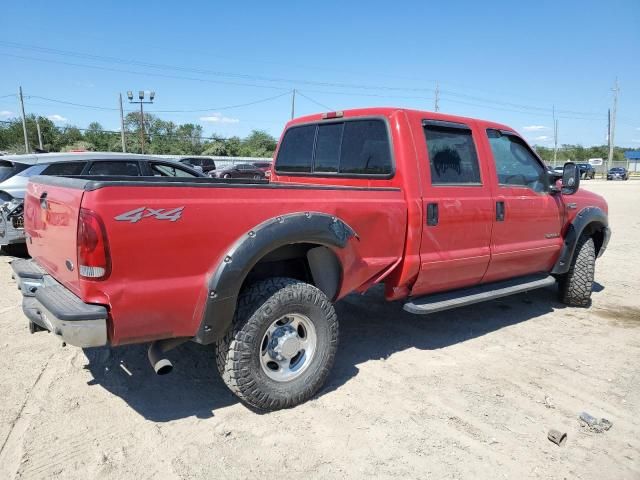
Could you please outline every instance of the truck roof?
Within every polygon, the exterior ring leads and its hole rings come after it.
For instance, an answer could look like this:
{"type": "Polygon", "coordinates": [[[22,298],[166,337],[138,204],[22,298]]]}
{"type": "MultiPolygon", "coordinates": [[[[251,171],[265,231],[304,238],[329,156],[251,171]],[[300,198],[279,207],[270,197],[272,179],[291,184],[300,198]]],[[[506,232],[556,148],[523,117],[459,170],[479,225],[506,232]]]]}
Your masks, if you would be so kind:
{"type": "MultiPolygon", "coordinates": [[[[454,122],[462,123],[477,122],[481,122],[486,126],[491,128],[502,129],[513,131],[512,127],[491,121],[468,117],[453,115],[450,114],[397,107],[371,107],[369,108],[350,109],[341,111],[344,118],[370,116],[383,116],[388,117],[397,112],[405,112],[412,116],[416,115],[430,119],[454,122]]],[[[296,124],[323,120],[323,116],[328,112],[323,113],[318,113],[296,118],[287,123],[287,127],[296,124]]]]}

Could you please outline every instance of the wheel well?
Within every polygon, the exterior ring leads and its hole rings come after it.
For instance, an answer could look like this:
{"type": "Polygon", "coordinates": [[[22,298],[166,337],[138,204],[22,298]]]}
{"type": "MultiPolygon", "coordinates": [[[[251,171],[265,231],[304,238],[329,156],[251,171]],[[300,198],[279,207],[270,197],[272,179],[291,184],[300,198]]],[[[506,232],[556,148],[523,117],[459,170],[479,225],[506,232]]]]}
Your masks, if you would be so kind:
{"type": "Polygon", "coordinates": [[[583,233],[592,237],[594,241],[596,252],[596,257],[598,254],[603,244],[604,240],[604,231],[605,225],[599,222],[593,222],[587,225],[583,231],[583,233]]]}
{"type": "Polygon", "coordinates": [[[257,281],[272,277],[290,277],[314,285],[326,294],[329,299],[334,299],[338,292],[342,276],[342,270],[340,262],[334,252],[325,246],[312,243],[296,243],[282,246],[275,249],[266,254],[254,265],[245,278],[240,291],[257,281]]]}

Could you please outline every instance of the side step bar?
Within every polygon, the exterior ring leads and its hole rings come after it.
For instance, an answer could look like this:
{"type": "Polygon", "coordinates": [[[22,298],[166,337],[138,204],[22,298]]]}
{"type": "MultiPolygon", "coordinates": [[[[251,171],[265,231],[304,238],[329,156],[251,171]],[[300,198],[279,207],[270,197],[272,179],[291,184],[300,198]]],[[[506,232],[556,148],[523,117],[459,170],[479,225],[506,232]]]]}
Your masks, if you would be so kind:
{"type": "Polygon", "coordinates": [[[546,274],[537,274],[472,287],[448,292],[434,294],[416,298],[404,304],[404,310],[410,313],[423,315],[482,302],[552,285],[556,282],[555,278],[546,274]]]}

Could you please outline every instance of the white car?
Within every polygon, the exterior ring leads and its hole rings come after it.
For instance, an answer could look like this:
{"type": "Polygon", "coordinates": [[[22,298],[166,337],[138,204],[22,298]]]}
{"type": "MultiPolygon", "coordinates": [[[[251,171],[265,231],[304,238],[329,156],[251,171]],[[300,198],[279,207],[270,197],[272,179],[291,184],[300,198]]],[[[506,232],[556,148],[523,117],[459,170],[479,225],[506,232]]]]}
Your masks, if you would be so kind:
{"type": "Polygon", "coordinates": [[[6,178],[0,184],[0,247],[25,242],[23,207],[23,200],[30,177],[38,175],[67,176],[99,176],[118,177],[143,176],[203,177],[203,174],[186,165],[170,160],[154,156],[106,152],[75,152],[63,153],[3,156],[0,160],[0,173],[6,178]]]}

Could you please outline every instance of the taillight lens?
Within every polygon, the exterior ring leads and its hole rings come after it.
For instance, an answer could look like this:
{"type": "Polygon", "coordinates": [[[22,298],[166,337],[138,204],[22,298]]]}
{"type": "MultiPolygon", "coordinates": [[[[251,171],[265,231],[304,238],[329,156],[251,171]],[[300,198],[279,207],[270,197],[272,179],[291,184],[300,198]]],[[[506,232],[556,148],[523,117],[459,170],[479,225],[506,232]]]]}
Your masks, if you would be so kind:
{"type": "Polygon", "coordinates": [[[104,280],[110,275],[111,269],[111,262],[109,248],[104,224],[98,215],[91,211],[86,209],[81,209],[80,211],[77,235],[78,269],[80,277],[95,280],[104,280]]]}

